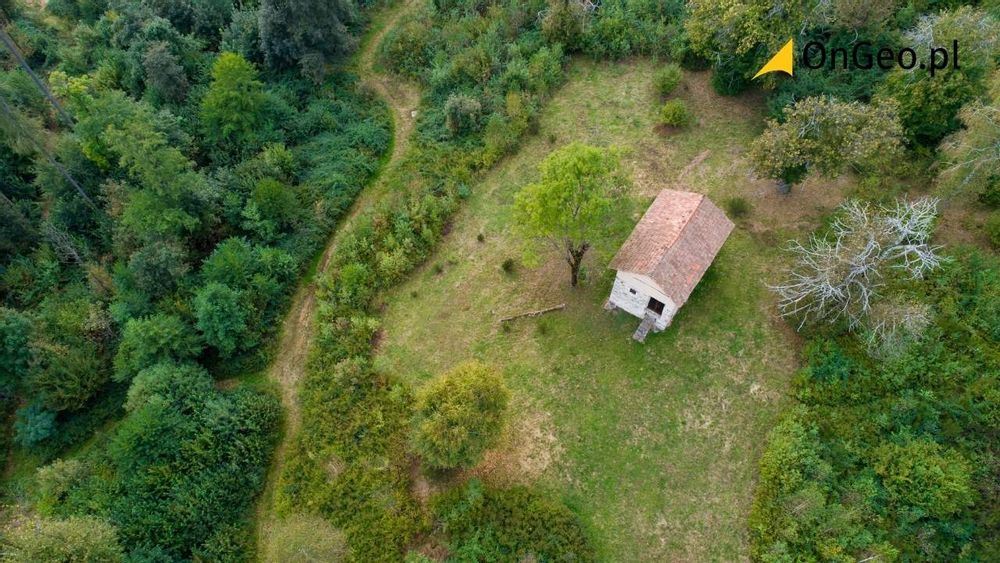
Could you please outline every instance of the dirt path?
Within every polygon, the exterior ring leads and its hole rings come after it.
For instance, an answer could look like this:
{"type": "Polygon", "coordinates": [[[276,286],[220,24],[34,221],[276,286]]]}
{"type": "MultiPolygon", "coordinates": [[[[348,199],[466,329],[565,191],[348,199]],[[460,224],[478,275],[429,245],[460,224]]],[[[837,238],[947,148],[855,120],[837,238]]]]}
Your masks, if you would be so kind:
{"type": "Polygon", "coordinates": [[[262,546],[276,517],[274,513],[274,496],[277,481],[283,467],[289,445],[300,427],[301,419],[298,390],[303,377],[311,339],[316,303],[317,282],[328,267],[345,227],[353,223],[365,210],[370,209],[386,191],[385,173],[397,163],[407,149],[415,120],[415,114],[420,98],[417,86],[400,81],[397,77],[377,72],[375,68],[375,55],[378,47],[388,30],[392,29],[407,12],[418,5],[418,0],[409,0],[379,15],[372,24],[375,31],[366,38],[357,55],[355,70],[362,78],[365,84],[381,96],[390,107],[393,120],[393,140],[392,151],[378,178],[358,197],[348,215],[329,238],[314,274],[303,281],[293,298],[292,303],[283,324],[276,354],[267,377],[279,386],[282,404],[286,417],[282,437],[275,450],[264,491],[259,502],[257,514],[257,542],[262,546]]]}

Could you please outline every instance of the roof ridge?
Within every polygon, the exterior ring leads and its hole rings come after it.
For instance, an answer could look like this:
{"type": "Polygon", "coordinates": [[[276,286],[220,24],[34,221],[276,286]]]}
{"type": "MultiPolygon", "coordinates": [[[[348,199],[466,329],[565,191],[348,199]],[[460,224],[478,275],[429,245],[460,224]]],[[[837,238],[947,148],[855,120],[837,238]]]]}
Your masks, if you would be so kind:
{"type": "Polygon", "coordinates": [[[670,247],[680,239],[682,234],[691,222],[698,212],[706,199],[705,194],[694,192],[686,192],[689,193],[695,193],[698,197],[698,202],[692,211],[678,230],[674,238],[666,248],[670,247]]]}

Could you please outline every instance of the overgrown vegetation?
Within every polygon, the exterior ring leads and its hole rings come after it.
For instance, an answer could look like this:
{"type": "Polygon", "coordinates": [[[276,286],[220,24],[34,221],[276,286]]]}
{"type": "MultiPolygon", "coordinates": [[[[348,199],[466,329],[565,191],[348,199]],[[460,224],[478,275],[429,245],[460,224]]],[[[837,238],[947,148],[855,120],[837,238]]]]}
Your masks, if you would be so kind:
{"type": "MultiPolygon", "coordinates": [[[[305,0],[166,2],[158,0],[55,0],[27,5],[0,0],[4,26],[51,91],[40,89],[7,53],[0,63],[0,393],[11,428],[16,494],[42,516],[12,529],[5,559],[244,561],[255,557],[248,522],[278,430],[277,399],[231,378],[261,369],[293,286],[365,184],[374,177],[390,144],[389,113],[341,64],[355,48],[372,2],[305,0]]],[[[383,333],[383,296],[430,256],[483,173],[538,131],[541,107],[562,82],[568,54],[616,60],[635,55],[654,56],[658,69],[637,94],[649,108],[615,116],[617,126],[667,126],[690,161],[678,181],[711,156],[686,154],[688,138],[716,140],[717,115],[690,94],[700,83],[680,69],[712,68],[712,87],[727,96],[761,85],[772,119],[748,152],[757,174],[789,185],[822,176],[860,175],[858,194],[884,204],[935,175],[945,194],[969,192],[986,208],[1000,205],[996,105],[1000,24],[996,5],[806,2],[775,7],[768,1],[531,0],[524,2],[433,0],[413,5],[377,49],[378,65],[420,84],[424,93],[410,150],[385,177],[386,200],[346,229],[323,276],[312,353],[302,391],[302,426],[289,448],[275,498],[284,515],[261,557],[279,561],[297,555],[363,561],[400,559],[419,540],[458,559],[594,559],[605,552],[562,499],[596,491],[593,466],[570,495],[521,486],[499,489],[425,472],[473,468],[499,440],[509,397],[495,373],[509,366],[466,366],[420,389],[419,375],[394,373],[372,355],[383,333]],[[861,40],[894,47],[962,43],[962,66],[933,78],[928,72],[797,68],[795,79],[751,76],[790,37],[850,50],[861,40]],[[427,504],[415,494],[414,476],[446,489],[427,504]]],[[[953,251],[940,263],[923,203],[902,201],[893,209],[858,203],[836,215],[800,253],[793,283],[779,286],[781,310],[807,326],[806,365],[794,384],[799,404],[771,434],[751,519],[752,554],[757,560],[998,559],[996,469],[998,266],[988,250],[953,251]]],[[[555,241],[570,267],[572,286],[592,284],[583,263],[589,249],[618,238],[617,221],[627,217],[619,155],[600,142],[557,149],[511,206],[523,239],[555,241]]],[[[722,333],[739,340],[741,364],[726,367],[735,380],[757,372],[772,333],[742,316],[760,316],[763,301],[726,284],[714,297],[728,306],[686,340],[718,362],[728,353],[711,347],[722,333]]],[[[758,206],[734,241],[751,263],[721,267],[761,277],[769,212],[758,206]]],[[[604,433],[645,452],[663,427],[710,428],[712,421],[659,420],[654,432],[638,412],[620,412],[632,434],[604,433]]],[[[616,388],[562,382],[592,395],[651,393],[642,359],[625,355],[613,368],[638,370],[616,388]]],[[[667,546],[691,514],[643,514],[644,539],[667,546]]],[[[508,247],[487,261],[491,284],[516,284],[538,274],[519,271],[508,247]]],[[[972,215],[978,239],[1000,244],[996,209],[972,215]]],[[[677,346],[673,354],[688,392],[705,368],[677,346]]],[[[552,348],[569,324],[546,316],[532,333],[552,348]]],[[[745,192],[724,189],[727,211],[735,218],[751,211],[745,192]]],[[[449,258],[432,269],[441,284],[461,265],[449,258]]],[[[477,227],[484,250],[505,236],[477,227]]],[[[554,352],[572,365],[581,363],[574,349],[554,352]]],[[[423,287],[408,299],[416,305],[434,290],[423,287]]],[[[683,476],[675,460],[656,471],[683,476]]],[[[547,154],[566,139],[549,132],[547,154]]],[[[711,149],[743,153],[717,141],[711,149]]],[[[558,381],[563,364],[544,374],[558,381]]]]}
{"type": "Polygon", "coordinates": [[[1000,264],[995,257],[971,250],[957,256],[925,281],[911,284],[906,293],[929,306],[929,322],[889,354],[873,357],[862,335],[838,328],[810,331],[806,366],[796,378],[795,392],[800,404],[771,434],[761,465],[761,480],[750,521],[755,559],[777,562],[791,556],[847,561],[877,556],[889,560],[951,560],[963,557],[990,561],[998,556],[995,480],[997,449],[992,436],[997,430],[996,399],[1000,393],[1000,332],[1000,264]]]}
{"type": "Polygon", "coordinates": [[[353,76],[327,64],[348,52],[365,19],[353,2],[328,17],[300,17],[308,2],[266,2],[238,7],[227,1],[185,3],[59,0],[41,8],[4,4],[5,27],[50,91],[40,91],[6,50],[0,64],[3,242],[0,246],[0,330],[3,342],[3,393],[21,402],[13,429],[24,471],[83,445],[100,427],[107,430],[70,458],[40,470],[38,509],[58,519],[37,527],[68,534],[95,518],[95,534],[109,524],[123,554],[132,559],[243,560],[252,557],[253,542],[246,529],[251,505],[261,487],[280,416],[275,398],[244,386],[224,391],[213,389],[213,381],[261,368],[292,287],[348,206],[377,170],[390,142],[388,112],[353,76]]]}

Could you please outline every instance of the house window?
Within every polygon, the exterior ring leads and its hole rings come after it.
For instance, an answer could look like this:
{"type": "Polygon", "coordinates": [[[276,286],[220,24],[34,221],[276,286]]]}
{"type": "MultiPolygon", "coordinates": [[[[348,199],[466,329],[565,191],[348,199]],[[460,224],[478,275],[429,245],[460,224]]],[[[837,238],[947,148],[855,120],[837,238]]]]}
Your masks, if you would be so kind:
{"type": "Polygon", "coordinates": [[[637,292],[635,289],[631,288],[629,288],[629,292],[634,295],[638,293],[637,292]]]}
{"type": "Polygon", "coordinates": [[[662,315],[664,308],[665,304],[659,301],[651,297],[647,305],[647,310],[650,310],[659,315],[662,315]]]}

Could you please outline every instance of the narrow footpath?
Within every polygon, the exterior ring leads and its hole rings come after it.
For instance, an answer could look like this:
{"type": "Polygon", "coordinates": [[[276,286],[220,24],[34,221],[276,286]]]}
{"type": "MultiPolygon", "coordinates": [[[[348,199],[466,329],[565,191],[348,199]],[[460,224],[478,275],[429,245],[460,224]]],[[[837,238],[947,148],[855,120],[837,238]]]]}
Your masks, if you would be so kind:
{"type": "Polygon", "coordinates": [[[314,274],[303,281],[293,297],[291,306],[283,322],[280,338],[273,362],[268,370],[268,378],[279,386],[285,421],[281,439],[274,452],[265,487],[258,504],[257,515],[257,527],[258,553],[262,553],[271,525],[275,521],[274,502],[276,483],[283,467],[289,445],[297,433],[301,423],[301,412],[298,400],[298,391],[303,378],[311,340],[318,283],[327,269],[342,234],[362,213],[373,207],[385,192],[384,176],[405,154],[414,125],[420,90],[392,75],[375,71],[376,52],[386,33],[397,25],[401,18],[417,5],[417,0],[402,3],[378,15],[372,25],[375,31],[367,36],[358,51],[355,69],[365,85],[379,95],[390,108],[393,124],[393,141],[391,154],[379,174],[358,197],[347,216],[341,221],[328,240],[314,274]]]}

